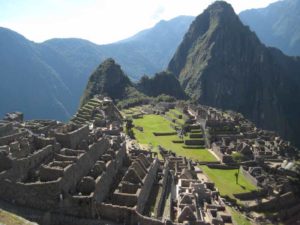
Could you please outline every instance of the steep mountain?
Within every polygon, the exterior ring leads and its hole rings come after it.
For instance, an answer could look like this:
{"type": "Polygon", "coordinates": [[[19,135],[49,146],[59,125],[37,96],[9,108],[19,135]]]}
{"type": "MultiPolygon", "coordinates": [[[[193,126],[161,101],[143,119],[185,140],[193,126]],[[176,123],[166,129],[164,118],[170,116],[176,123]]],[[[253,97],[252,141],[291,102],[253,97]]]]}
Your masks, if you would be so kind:
{"type": "MultiPolygon", "coordinates": [[[[188,16],[180,16],[168,21],[163,20],[158,23],[152,28],[140,32],[132,37],[119,42],[105,45],[97,45],[88,41],[80,39],[51,39],[41,44],[54,49],[56,51],[62,55],[72,64],[76,65],[76,69],[78,70],[80,76],[88,74],[97,66],[99,62],[111,57],[118,61],[126,73],[133,80],[137,81],[144,74],[153,74],[160,71],[166,67],[169,61],[183,37],[194,17],[188,16]]],[[[86,80],[87,82],[87,76],[85,76],[86,80]]]]}
{"type": "Polygon", "coordinates": [[[209,105],[225,109],[231,109],[242,113],[261,127],[279,132],[282,136],[291,140],[299,146],[300,122],[300,57],[287,57],[280,51],[274,48],[267,48],[248,27],[243,25],[228,3],[221,1],[217,1],[211,5],[200,15],[193,22],[169,64],[168,69],[175,74],[188,95],[202,104],[209,105]]]}
{"type": "Polygon", "coordinates": [[[136,81],[140,79],[143,74],[154,74],[166,68],[171,58],[182,39],[192,21],[195,18],[191,16],[179,16],[168,21],[163,20],[158,23],[152,28],[142,31],[130,38],[117,43],[114,43],[110,45],[102,46],[102,51],[105,52],[107,57],[111,57],[117,60],[122,66],[127,74],[129,74],[130,78],[136,81]]]}
{"type": "Polygon", "coordinates": [[[36,118],[54,118],[62,120],[66,119],[71,115],[70,108],[71,108],[72,96],[71,92],[62,80],[59,74],[54,70],[40,57],[42,53],[35,43],[29,41],[20,35],[7,29],[1,28],[0,31],[0,72],[1,76],[0,89],[0,116],[2,117],[6,112],[20,110],[18,111],[23,111],[27,119],[36,118]]]}
{"type": "Polygon", "coordinates": [[[80,105],[82,106],[86,103],[96,95],[102,95],[111,97],[114,100],[119,100],[135,96],[140,94],[133,86],[133,85],[129,79],[124,73],[121,69],[120,65],[116,64],[113,59],[109,58],[99,65],[95,71],[91,75],[83,95],[81,101],[80,105]]]}
{"type": "Polygon", "coordinates": [[[110,96],[114,100],[118,102],[123,99],[123,105],[132,104],[136,102],[140,102],[144,101],[150,97],[156,97],[160,95],[171,96],[180,99],[184,99],[187,97],[181,87],[179,82],[174,75],[169,72],[164,71],[156,74],[150,78],[147,76],[143,76],[139,82],[135,84],[131,82],[129,78],[125,75],[120,66],[111,57],[100,64],[97,68],[91,75],[81,99],[81,107],[85,104],[96,95],[110,96]]]}
{"type": "Polygon", "coordinates": [[[137,87],[140,91],[148,96],[156,97],[157,96],[163,94],[167,95],[172,96],[178,99],[182,99],[186,98],[186,95],[182,89],[179,82],[173,74],[167,71],[163,71],[163,72],[158,73],[153,77],[149,78],[148,76],[143,76],[139,82],[137,83],[137,87]]]}
{"type": "Polygon", "coordinates": [[[300,18],[300,0],[282,0],[274,3],[265,8],[247,10],[240,13],[239,16],[241,20],[244,24],[249,25],[251,30],[255,31],[259,38],[264,43],[268,46],[272,46],[280,49],[286,54],[295,56],[300,54],[300,28],[299,24],[300,18]]]}
{"type": "Polygon", "coordinates": [[[152,28],[145,30],[130,38],[123,41],[107,45],[97,45],[91,42],[80,39],[54,39],[41,43],[35,43],[28,40],[20,34],[5,28],[0,28],[0,72],[1,76],[0,89],[0,119],[7,112],[15,110],[23,111],[28,119],[33,118],[49,118],[65,120],[75,113],[79,105],[79,101],[88,80],[88,76],[100,62],[109,57],[115,58],[122,66],[131,79],[137,80],[144,74],[153,74],[163,69],[167,64],[176,49],[193,18],[194,17],[183,16],[167,21],[162,21],[152,28]]]}

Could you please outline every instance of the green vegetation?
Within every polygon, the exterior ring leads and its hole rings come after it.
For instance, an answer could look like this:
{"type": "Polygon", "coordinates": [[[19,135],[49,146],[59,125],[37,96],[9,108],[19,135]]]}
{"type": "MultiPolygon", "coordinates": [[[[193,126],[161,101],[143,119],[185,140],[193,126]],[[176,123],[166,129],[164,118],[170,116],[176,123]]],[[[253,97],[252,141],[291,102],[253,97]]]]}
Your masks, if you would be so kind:
{"type": "Polygon", "coordinates": [[[177,135],[159,136],[154,136],[152,132],[175,132],[170,126],[170,121],[159,115],[146,115],[142,118],[136,119],[133,120],[134,125],[137,126],[143,127],[143,132],[140,131],[134,128],[135,137],[138,142],[142,144],[150,144],[155,147],[159,145],[169,150],[171,150],[177,154],[183,156],[185,156],[194,160],[205,161],[218,161],[208,150],[204,149],[184,149],[182,144],[178,143],[174,143],[171,141],[179,139],[177,135]]]}
{"type": "Polygon", "coordinates": [[[227,207],[227,211],[228,210],[230,211],[234,221],[235,221],[236,224],[241,225],[251,225],[252,223],[242,214],[231,208],[227,207]]]}
{"type": "Polygon", "coordinates": [[[165,114],[171,119],[177,122],[174,123],[182,126],[183,126],[185,122],[185,118],[182,114],[181,111],[180,113],[177,109],[170,109],[172,110],[168,110],[170,111],[165,114]]]}
{"type": "MultiPolygon", "coordinates": [[[[137,141],[142,144],[147,144],[153,146],[153,151],[158,151],[157,146],[160,145],[166,149],[171,150],[177,154],[194,160],[205,161],[217,161],[215,157],[206,149],[188,149],[184,148],[184,144],[179,142],[183,140],[176,135],[160,136],[154,136],[152,132],[170,132],[174,131],[170,126],[170,121],[163,117],[159,115],[144,115],[143,118],[135,119],[132,121],[135,126],[143,127],[143,132],[133,128],[134,134],[137,141]],[[174,141],[178,142],[180,143],[174,143],[174,141]]],[[[211,169],[206,166],[201,166],[204,172],[209,178],[209,179],[215,183],[219,190],[222,196],[228,195],[230,198],[234,198],[233,194],[240,193],[249,192],[256,189],[256,187],[246,180],[246,178],[241,174],[239,174],[238,179],[238,183],[236,183],[236,178],[237,170],[233,169],[234,170],[211,169]]],[[[250,225],[251,223],[242,215],[239,212],[232,210],[232,215],[234,220],[237,224],[250,225]]],[[[138,109],[125,110],[128,114],[136,111],[138,109]]],[[[192,130],[196,133],[201,133],[201,130],[192,130]]],[[[185,139],[189,139],[189,134],[183,138],[185,139]]],[[[180,113],[178,110],[176,113],[180,113]]]]}
{"type": "Polygon", "coordinates": [[[233,153],[232,154],[233,159],[237,162],[238,162],[244,161],[248,158],[241,153],[239,152],[235,152],[233,153]]]}
{"type": "Polygon", "coordinates": [[[145,96],[136,90],[131,82],[121,69],[120,65],[117,64],[112,58],[106,60],[101,64],[98,67],[92,74],[89,79],[88,83],[81,100],[81,106],[83,106],[88,100],[92,98],[96,95],[104,95],[108,96],[117,101],[122,99],[126,99],[131,102],[126,103],[128,104],[133,104],[137,101],[142,101],[145,96]]]}
{"type": "Polygon", "coordinates": [[[201,166],[204,172],[209,178],[209,179],[215,183],[219,190],[221,195],[223,196],[227,195],[231,198],[234,198],[233,194],[238,193],[243,193],[252,191],[257,189],[254,185],[249,182],[240,172],[238,178],[238,183],[236,183],[236,176],[237,170],[235,169],[226,170],[220,169],[213,169],[209,168],[206,166],[201,166]]]}
{"type": "Polygon", "coordinates": [[[179,99],[185,99],[186,95],[181,87],[179,82],[173,74],[168,71],[162,71],[164,72],[157,73],[152,77],[151,78],[145,75],[141,78],[137,85],[137,89],[141,92],[148,96],[156,97],[162,94],[173,96],[179,99]]]}

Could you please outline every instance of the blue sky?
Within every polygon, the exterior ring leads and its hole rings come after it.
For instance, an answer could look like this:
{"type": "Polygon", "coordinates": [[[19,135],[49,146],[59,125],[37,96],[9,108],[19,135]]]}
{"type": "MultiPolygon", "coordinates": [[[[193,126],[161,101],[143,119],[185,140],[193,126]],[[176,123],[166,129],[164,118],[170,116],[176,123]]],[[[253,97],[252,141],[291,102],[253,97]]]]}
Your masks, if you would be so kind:
{"type": "MultiPolygon", "coordinates": [[[[191,15],[195,16],[199,14],[210,4],[215,1],[209,0],[0,0],[0,26],[12,29],[20,33],[29,39],[37,42],[41,42],[55,37],[62,38],[73,37],[86,39],[99,44],[114,42],[128,37],[133,35],[139,31],[150,27],[159,21],[163,19],[167,20],[180,15],[191,15]]],[[[246,9],[263,7],[278,0],[228,0],[227,2],[231,3],[237,13],[246,9]]]]}

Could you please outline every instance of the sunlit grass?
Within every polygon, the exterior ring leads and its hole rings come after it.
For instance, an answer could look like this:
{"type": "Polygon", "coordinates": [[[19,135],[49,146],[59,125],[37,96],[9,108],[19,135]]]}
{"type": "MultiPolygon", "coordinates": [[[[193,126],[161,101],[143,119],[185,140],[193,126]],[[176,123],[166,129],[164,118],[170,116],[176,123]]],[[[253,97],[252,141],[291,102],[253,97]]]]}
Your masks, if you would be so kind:
{"type": "Polygon", "coordinates": [[[161,136],[154,136],[152,132],[175,132],[170,126],[170,121],[159,115],[146,115],[142,118],[134,119],[134,125],[137,126],[143,127],[143,132],[142,132],[134,128],[135,137],[138,142],[142,144],[150,144],[154,147],[160,145],[165,148],[174,152],[178,155],[184,156],[191,159],[195,160],[204,161],[218,161],[208,150],[204,149],[184,149],[182,144],[177,144],[172,142],[172,140],[177,140],[179,139],[177,135],[161,136]]]}
{"type": "Polygon", "coordinates": [[[215,183],[219,190],[221,195],[228,195],[229,197],[234,198],[233,194],[249,192],[257,189],[251,182],[246,179],[242,173],[239,173],[238,179],[238,183],[236,183],[236,178],[235,173],[239,172],[238,171],[237,169],[223,170],[225,169],[213,169],[209,168],[206,166],[201,166],[204,172],[209,178],[209,179],[215,183]]]}

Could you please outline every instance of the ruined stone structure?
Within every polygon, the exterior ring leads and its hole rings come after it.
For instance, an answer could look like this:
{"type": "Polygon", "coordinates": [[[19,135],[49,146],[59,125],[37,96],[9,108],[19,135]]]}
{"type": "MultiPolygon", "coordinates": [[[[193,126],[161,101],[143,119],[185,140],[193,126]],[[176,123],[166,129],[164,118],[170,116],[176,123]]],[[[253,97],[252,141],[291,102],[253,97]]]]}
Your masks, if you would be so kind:
{"type": "MultiPolygon", "coordinates": [[[[17,207],[24,207],[39,211],[39,214],[31,213],[33,219],[44,224],[63,224],[67,221],[75,224],[77,220],[102,221],[103,223],[152,225],[179,224],[205,225],[214,224],[231,224],[233,221],[214,183],[210,182],[200,169],[195,167],[196,163],[159,147],[164,160],[158,160],[157,153],[141,149],[122,133],[122,116],[110,100],[102,97],[96,97],[88,102],[69,123],[47,120],[23,121],[22,114],[11,114],[0,122],[0,199],[17,207]]],[[[224,164],[233,164],[233,153],[238,152],[246,156],[247,161],[242,161],[240,171],[256,185],[267,187],[263,191],[237,196],[243,199],[248,199],[255,194],[268,199],[262,203],[249,205],[252,210],[273,210],[277,202],[296,211],[298,203],[291,186],[284,177],[289,170],[289,176],[293,176],[292,165],[289,157],[292,153],[291,146],[272,133],[257,129],[238,115],[231,113],[223,114],[216,110],[202,107],[197,110],[185,108],[199,117],[193,120],[188,128],[197,132],[190,132],[191,138],[199,138],[202,143],[184,143],[187,144],[205,144],[202,140],[209,140],[213,150],[222,160],[224,164]],[[272,171],[280,174],[275,176],[272,171]],[[280,165],[281,169],[273,165],[280,165]],[[292,195],[294,200],[289,200],[292,195]]]]}
{"type": "MultiPolygon", "coordinates": [[[[25,207],[33,210],[31,214],[35,221],[45,224],[62,224],[66,221],[77,221],[69,218],[89,219],[93,221],[112,221],[112,223],[129,224],[159,225],[188,223],[197,225],[208,224],[222,224],[229,221],[224,219],[219,212],[211,213],[212,209],[207,206],[213,203],[218,197],[218,193],[212,183],[204,183],[197,179],[192,162],[185,158],[167,155],[163,161],[157,158],[157,154],[150,151],[142,150],[126,143],[126,138],[122,131],[122,120],[121,115],[110,99],[96,96],[80,109],[76,115],[70,122],[65,124],[57,121],[43,120],[23,121],[23,115],[19,113],[8,114],[4,121],[0,121],[0,199],[17,207],[25,207]],[[34,209],[39,211],[36,215],[34,209]]],[[[160,107],[174,107],[174,103],[160,107]]]]}
{"type": "Polygon", "coordinates": [[[297,197],[298,187],[293,184],[293,180],[299,179],[299,166],[296,162],[299,158],[299,150],[286,141],[280,138],[276,133],[260,129],[256,127],[249,121],[244,118],[241,114],[230,111],[221,111],[212,107],[200,106],[189,106],[188,112],[193,115],[206,134],[210,146],[212,150],[221,160],[224,166],[240,165],[240,172],[253,184],[261,188],[260,193],[249,193],[236,197],[244,199],[256,201],[249,206],[251,210],[285,210],[283,214],[287,214],[288,208],[295,208],[300,201],[297,197]],[[294,196],[293,200],[288,200],[288,196],[294,196]]]}

